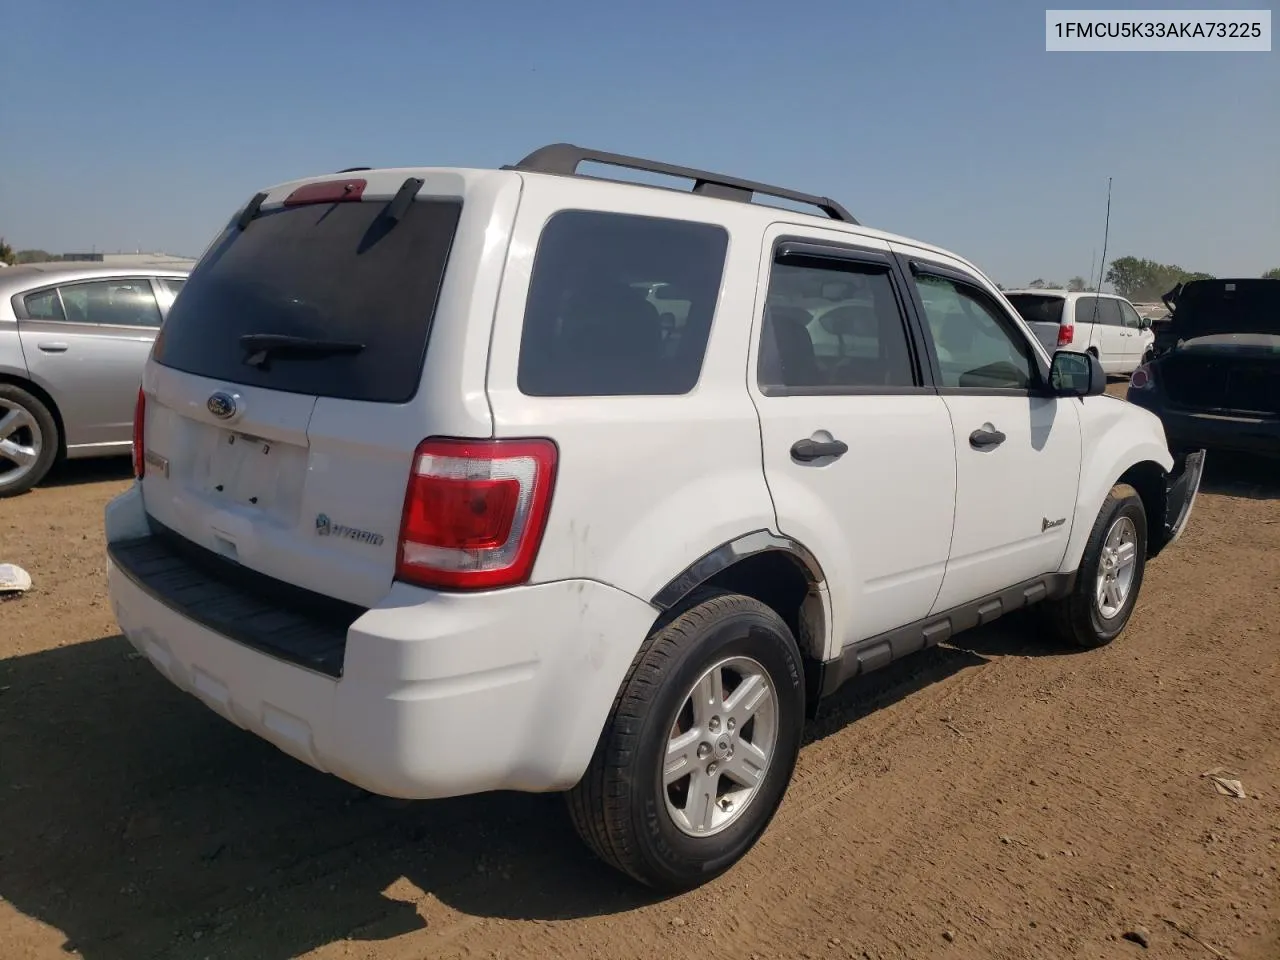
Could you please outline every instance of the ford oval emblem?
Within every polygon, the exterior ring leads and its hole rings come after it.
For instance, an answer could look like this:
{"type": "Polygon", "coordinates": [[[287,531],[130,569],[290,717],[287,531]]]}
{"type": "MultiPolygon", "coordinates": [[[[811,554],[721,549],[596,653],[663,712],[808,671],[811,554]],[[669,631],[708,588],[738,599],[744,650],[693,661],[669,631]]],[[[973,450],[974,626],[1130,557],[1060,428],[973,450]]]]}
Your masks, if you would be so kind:
{"type": "Polygon", "coordinates": [[[207,408],[211,414],[220,419],[228,419],[235,415],[237,408],[236,401],[234,397],[224,392],[217,392],[210,396],[207,402],[207,408]]]}

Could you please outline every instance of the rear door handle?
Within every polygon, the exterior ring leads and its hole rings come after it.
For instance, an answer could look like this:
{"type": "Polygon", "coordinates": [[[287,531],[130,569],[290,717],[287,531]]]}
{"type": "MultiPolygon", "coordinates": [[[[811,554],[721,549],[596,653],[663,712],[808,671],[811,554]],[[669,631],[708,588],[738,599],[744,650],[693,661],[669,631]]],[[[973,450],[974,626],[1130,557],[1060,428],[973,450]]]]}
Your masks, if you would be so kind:
{"type": "Polygon", "coordinates": [[[837,458],[845,454],[849,449],[846,443],[838,440],[818,441],[808,438],[795,442],[791,448],[791,455],[795,460],[805,462],[821,459],[827,457],[837,458]]]}
{"type": "Polygon", "coordinates": [[[1006,434],[994,428],[990,429],[982,428],[972,432],[969,437],[970,444],[974,449],[981,450],[993,449],[1003,443],[1006,439],[1006,434]]]}
{"type": "Polygon", "coordinates": [[[51,353],[62,353],[68,351],[68,344],[65,342],[40,342],[37,346],[42,352],[51,353]]]}

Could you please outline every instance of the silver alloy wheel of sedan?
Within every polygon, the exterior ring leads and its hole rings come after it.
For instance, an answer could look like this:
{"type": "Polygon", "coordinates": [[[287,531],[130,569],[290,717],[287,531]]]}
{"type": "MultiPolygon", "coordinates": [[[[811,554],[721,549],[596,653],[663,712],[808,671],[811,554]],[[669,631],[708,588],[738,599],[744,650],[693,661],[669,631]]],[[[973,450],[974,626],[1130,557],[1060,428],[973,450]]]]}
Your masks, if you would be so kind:
{"type": "Polygon", "coordinates": [[[1137,563],[1137,530],[1130,517],[1122,516],[1114,522],[1102,545],[1095,588],[1095,596],[1099,613],[1105,619],[1111,620],[1120,613],[1129,598],[1135,578],[1137,563]]]}
{"type": "Polygon", "coordinates": [[[662,767],[662,779],[667,811],[680,831],[692,837],[710,837],[726,829],[740,817],[757,794],[773,758],[778,726],[778,698],[766,669],[752,658],[738,656],[721,660],[705,671],[689,691],[671,726],[662,767]]]}
{"type": "Polygon", "coordinates": [[[44,438],[36,417],[28,410],[13,400],[0,397],[0,490],[17,485],[34,469],[39,461],[44,445],[44,438]]]}

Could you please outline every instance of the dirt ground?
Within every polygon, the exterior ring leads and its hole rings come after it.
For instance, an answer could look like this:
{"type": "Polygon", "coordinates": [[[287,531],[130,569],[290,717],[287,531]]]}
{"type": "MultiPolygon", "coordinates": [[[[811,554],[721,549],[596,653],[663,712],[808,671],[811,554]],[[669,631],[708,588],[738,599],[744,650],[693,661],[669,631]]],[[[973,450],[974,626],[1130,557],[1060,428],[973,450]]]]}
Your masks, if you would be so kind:
{"type": "Polygon", "coordinates": [[[0,608],[0,958],[222,958],[226,960],[586,957],[753,958],[1105,958],[1133,956],[1280,960],[1280,478],[1273,467],[1214,459],[1187,535],[1152,566],[1130,630],[1109,649],[1071,654],[1041,643],[1029,618],[1013,618],[906,661],[845,691],[812,726],[788,799],[758,847],[729,875],[695,893],[659,901],[619,879],[580,848],[557,797],[497,795],[426,804],[384,802],[305,768],[175,691],[118,636],[105,593],[101,509],[126,483],[128,463],[65,467],[42,490],[0,504],[0,559],[28,567],[37,588],[0,608]],[[1202,774],[1219,766],[1242,781],[1247,799],[1222,796],[1202,774]],[[1141,929],[1149,948],[1122,938],[1141,929]]]}

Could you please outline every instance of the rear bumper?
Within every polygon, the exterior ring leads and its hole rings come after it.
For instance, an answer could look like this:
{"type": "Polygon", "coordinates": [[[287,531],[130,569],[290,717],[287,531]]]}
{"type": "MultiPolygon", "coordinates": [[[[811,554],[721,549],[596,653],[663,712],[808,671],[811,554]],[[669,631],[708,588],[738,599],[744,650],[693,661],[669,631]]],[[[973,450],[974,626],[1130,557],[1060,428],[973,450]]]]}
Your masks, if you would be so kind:
{"type": "Polygon", "coordinates": [[[1127,398],[1130,402],[1148,409],[1159,417],[1163,424],[1170,449],[1202,449],[1248,453],[1280,457],[1280,418],[1257,418],[1195,412],[1169,407],[1155,391],[1129,389],[1127,398]]]}
{"type": "MultiPolygon", "coordinates": [[[[166,678],[236,725],[261,736],[295,758],[375,793],[418,800],[502,789],[540,791],[568,789],[585,770],[614,697],[635,654],[658,613],[652,606],[617,589],[592,581],[563,581],[474,594],[441,594],[395,583],[382,604],[362,614],[348,630],[343,675],[335,678],[248,647],[186,617],[109,558],[108,581],[114,611],[124,635],[166,678]]],[[[108,505],[108,542],[146,523],[136,486],[108,505]]]]}

